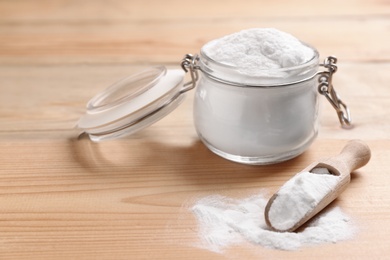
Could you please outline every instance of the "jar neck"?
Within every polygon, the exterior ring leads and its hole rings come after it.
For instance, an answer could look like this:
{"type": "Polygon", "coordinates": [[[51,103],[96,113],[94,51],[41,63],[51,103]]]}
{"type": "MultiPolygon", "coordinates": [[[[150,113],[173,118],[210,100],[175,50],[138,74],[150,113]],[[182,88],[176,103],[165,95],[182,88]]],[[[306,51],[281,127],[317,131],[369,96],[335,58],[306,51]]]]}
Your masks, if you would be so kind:
{"type": "Polygon", "coordinates": [[[319,65],[319,54],[317,50],[309,46],[313,51],[313,57],[305,63],[296,66],[283,68],[261,69],[254,73],[243,71],[242,68],[222,63],[214,60],[205,54],[202,47],[200,52],[198,65],[199,65],[201,71],[207,76],[217,81],[232,85],[243,86],[259,86],[264,87],[289,85],[297,82],[301,82],[313,78],[317,73],[319,65]]]}

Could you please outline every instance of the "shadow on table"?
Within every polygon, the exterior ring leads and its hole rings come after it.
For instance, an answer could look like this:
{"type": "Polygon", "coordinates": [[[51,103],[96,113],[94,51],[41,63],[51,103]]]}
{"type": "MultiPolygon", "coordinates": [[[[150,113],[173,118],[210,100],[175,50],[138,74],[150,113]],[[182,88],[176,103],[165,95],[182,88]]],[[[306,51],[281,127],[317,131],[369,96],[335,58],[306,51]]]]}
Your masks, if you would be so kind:
{"type": "Polygon", "coordinates": [[[271,165],[247,165],[231,162],[216,155],[209,150],[196,138],[194,138],[185,144],[172,140],[164,141],[159,141],[155,138],[143,138],[146,136],[141,136],[99,143],[95,143],[89,140],[87,136],[83,135],[78,138],[69,139],[71,153],[74,159],[81,167],[85,171],[94,174],[112,175],[113,177],[117,174],[140,174],[138,173],[169,175],[175,174],[184,178],[187,177],[196,181],[198,176],[204,176],[201,181],[207,183],[207,178],[215,180],[215,178],[234,178],[238,183],[242,179],[253,178],[257,179],[268,176],[284,175],[286,174],[290,176],[304,168],[312,160],[309,153],[305,153],[291,160],[282,163],[271,165]]]}

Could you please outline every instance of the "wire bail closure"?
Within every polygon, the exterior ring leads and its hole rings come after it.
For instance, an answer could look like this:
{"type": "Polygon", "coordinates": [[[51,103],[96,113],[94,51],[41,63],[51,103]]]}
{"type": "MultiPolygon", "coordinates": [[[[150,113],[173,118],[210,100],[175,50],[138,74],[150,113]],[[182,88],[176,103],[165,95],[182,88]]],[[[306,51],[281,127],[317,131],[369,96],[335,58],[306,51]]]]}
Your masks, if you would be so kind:
{"type": "Polygon", "coordinates": [[[327,71],[318,72],[319,76],[318,82],[319,82],[318,88],[318,92],[326,97],[327,99],[336,111],[341,125],[344,128],[348,128],[352,127],[350,113],[349,109],[345,103],[341,99],[334,89],[332,82],[332,78],[333,74],[337,71],[337,58],[333,56],[328,56],[324,61],[324,63],[319,65],[325,67],[327,71]]]}
{"type": "Polygon", "coordinates": [[[190,72],[191,80],[188,82],[184,83],[183,88],[180,92],[180,94],[181,94],[190,90],[196,87],[196,82],[198,81],[199,77],[198,71],[200,68],[197,64],[199,60],[199,56],[198,55],[186,54],[182,60],[181,65],[182,69],[186,72],[190,72]]]}

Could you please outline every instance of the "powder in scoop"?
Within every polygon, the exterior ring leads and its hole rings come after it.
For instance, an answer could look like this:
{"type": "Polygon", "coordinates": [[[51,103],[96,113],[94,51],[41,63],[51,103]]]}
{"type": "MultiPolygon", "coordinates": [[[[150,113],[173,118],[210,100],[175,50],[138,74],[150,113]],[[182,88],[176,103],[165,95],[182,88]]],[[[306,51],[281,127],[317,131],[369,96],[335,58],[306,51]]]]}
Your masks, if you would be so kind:
{"type": "Polygon", "coordinates": [[[274,249],[289,250],[295,250],[301,247],[327,243],[333,243],[352,238],[355,231],[354,227],[351,225],[349,217],[338,208],[332,208],[324,211],[315,218],[311,220],[305,228],[300,232],[277,232],[269,230],[265,222],[264,215],[264,211],[267,201],[263,195],[259,194],[251,197],[239,200],[229,198],[216,195],[203,198],[198,201],[191,209],[198,221],[199,233],[204,248],[212,251],[222,253],[224,248],[234,244],[238,244],[247,241],[251,243],[274,249]]]}
{"type": "Polygon", "coordinates": [[[313,210],[318,204],[330,191],[334,190],[340,180],[340,177],[331,174],[304,172],[300,172],[284,184],[277,193],[277,196],[272,203],[268,213],[268,218],[271,225],[278,230],[288,230],[301,220],[305,215],[313,210]]]}
{"type": "Polygon", "coordinates": [[[313,58],[314,54],[313,49],[304,44],[290,34],[271,28],[255,28],[238,32],[212,41],[205,45],[202,49],[205,55],[218,62],[229,65],[238,67],[241,72],[245,74],[256,74],[260,70],[264,70],[286,68],[296,66],[307,62],[313,58]]]}

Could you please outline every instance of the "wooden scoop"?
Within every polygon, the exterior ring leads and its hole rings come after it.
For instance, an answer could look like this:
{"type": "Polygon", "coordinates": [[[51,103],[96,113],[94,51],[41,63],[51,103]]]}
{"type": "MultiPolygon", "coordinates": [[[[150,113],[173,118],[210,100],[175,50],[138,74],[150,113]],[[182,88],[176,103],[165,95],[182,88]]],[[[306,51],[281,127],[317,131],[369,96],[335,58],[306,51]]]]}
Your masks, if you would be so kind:
{"type": "MultiPolygon", "coordinates": [[[[329,204],[342,193],[350,182],[350,173],[359,168],[367,164],[371,156],[371,152],[368,146],[363,142],[359,140],[353,140],[348,142],[339,155],[323,160],[315,162],[306,167],[302,172],[309,172],[313,174],[316,174],[317,169],[326,168],[330,174],[339,176],[336,186],[329,191],[314,207],[313,209],[309,211],[298,221],[292,227],[285,230],[278,229],[272,226],[272,222],[269,218],[269,211],[273,203],[278,196],[280,190],[271,197],[265,209],[265,220],[268,226],[273,230],[282,232],[287,231],[294,231],[314,216],[329,204]]],[[[296,210],[296,206],[287,210],[296,210]]]]}

